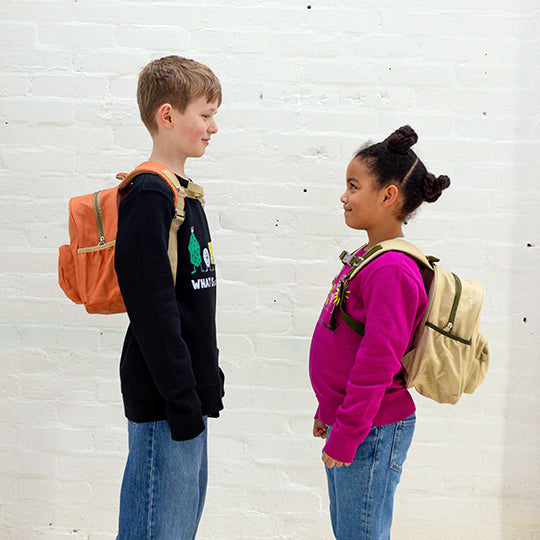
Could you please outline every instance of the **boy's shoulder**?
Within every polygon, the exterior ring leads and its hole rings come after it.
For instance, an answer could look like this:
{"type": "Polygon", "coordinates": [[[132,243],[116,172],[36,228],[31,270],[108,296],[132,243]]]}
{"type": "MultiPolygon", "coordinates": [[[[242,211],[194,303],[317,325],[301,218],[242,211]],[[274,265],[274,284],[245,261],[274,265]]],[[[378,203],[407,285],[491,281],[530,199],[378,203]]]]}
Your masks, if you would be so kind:
{"type": "Polygon", "coordinates": [[[141,196],[149,195],[158,193],[169,201],[170,205],[174,210],[174,196],[172,191],[168,184],[157,174],[145,172],[137,175],[133,180],[125,194],[122,197],[120,204],[123,208],[128,204],[136,204],[141,196]]]}
{"type": "Polygon", "coordinates": [[[166,195],[172,200],[174,198],[171,189],[168,185],[158,174],[150,173],[141,173],[133,181],[130,191],[138,191],[142,192],[147,191],[157,191],[166,195]]]}

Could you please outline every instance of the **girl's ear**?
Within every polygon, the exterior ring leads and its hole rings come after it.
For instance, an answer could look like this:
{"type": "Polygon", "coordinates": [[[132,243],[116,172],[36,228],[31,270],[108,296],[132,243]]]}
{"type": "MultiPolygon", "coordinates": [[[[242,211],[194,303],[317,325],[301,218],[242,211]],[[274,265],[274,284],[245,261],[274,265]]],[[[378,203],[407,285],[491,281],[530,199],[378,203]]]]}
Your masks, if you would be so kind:
{"type": "Polygon", "coordinates": [[[399,190],[396,185],[391,184],[384,188],[383,199],[382,203],[384,207],[389,207],[394,205],[398,199],[399,195],[399,190]]]}
{"type": "Polygon", "coordinates": [[[172,105],[168,103],[165,103],[160,106],[156,112],[156,121],[158,125],[164,127],[165,129],[169,129],[173,126],[172,111],[172,105]]]}

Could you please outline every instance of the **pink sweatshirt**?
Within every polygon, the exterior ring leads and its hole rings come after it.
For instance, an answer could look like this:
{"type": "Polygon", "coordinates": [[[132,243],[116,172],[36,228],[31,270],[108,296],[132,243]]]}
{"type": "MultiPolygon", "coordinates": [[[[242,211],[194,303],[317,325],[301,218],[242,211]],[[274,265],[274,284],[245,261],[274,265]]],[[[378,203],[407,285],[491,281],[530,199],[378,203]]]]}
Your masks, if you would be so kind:
{"type": "Polygon", "coordinates": [[[334,281],[313,334],[310,353],[310,379],[319,404],[315,417],[325,424],[333,426],[324,450],[334,460],[352,463],[357,449],[373,426],[390,424],[404,419],[415,412],[415,405],[405,385],[400,360],[411,345],[415,330],[427,308],[427,296],[417,264],[409,256],[396,252],[388,252],[378,257],[359,272],[349,284],[345,306],[348,314],[365,324],[364,338],[351,330],[343,321],[337,307],[337,328],[333,331],[327,328],[335,302],[337,281],[351,269],[347,264],[334,281]]]}

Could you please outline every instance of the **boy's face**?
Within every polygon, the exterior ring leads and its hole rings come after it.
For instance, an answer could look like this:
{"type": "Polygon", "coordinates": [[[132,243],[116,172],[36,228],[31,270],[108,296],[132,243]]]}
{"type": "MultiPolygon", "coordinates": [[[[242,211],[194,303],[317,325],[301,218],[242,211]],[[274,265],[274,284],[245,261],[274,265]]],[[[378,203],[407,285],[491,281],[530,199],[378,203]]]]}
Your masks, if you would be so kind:
{"type": "Polygon", "coordinates": [[[206,97],[202,96],[191,102],[182,113],[172,107],[171,116],[173,122],[170,134],[170,141],[178,155],[184,158],[193,157],[201,157],[209,144],[211,136],[217,132],[218,128],[214,117],[218,108],[218,102],[208,102],[206,97]]]}

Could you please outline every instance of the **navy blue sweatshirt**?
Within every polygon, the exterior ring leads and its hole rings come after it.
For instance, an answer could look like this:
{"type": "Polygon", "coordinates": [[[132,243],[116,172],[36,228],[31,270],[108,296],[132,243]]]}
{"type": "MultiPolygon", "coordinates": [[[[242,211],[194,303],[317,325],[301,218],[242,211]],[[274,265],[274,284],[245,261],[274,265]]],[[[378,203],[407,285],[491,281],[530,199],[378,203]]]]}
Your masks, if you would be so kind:
{"type": "MultiPolygon", "coordinates": [[[[217,418],[222,407],[223,387],[223,374],[218,365],[215,318],[216,306],[216,289],[215,270],[210,234],[204,210],[198,200],[185,198],[185,220],[178,232],[178,267],[175,287],[167,251],[170,225],[175,212],[173,195],[169,186],[157,175],[143,174],[136,177],[130,189],[120,202],[115,257],[115,268],[130,322],[125,338],[120,363],[120,378],[126,417],[136,423],[168,419],[173,440],[186,440],[194,438],[204,430],[203,415],[217,418]]],[[[181,184],[187,187],[187,181],[179,177],[181,184]]]]}

